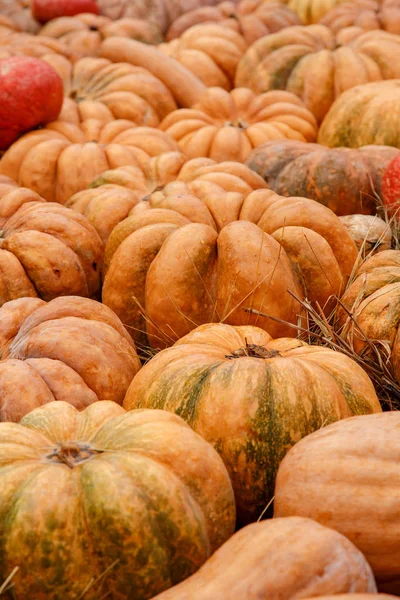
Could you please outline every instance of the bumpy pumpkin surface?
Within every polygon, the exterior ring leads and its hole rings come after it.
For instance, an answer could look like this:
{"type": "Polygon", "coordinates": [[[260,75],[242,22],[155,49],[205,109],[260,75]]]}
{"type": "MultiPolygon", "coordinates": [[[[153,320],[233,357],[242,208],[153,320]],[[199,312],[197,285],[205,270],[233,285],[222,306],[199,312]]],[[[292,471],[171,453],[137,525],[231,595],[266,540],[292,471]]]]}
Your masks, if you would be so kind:
{"type": "Polygon", "coordinates": [[[130,327],[133,335],[144,342],[147,335],[155,347],[169,345],[202,323],[223,321],[233,325],[256,323],[275,337],[295,335],[290,325],[261,316],[250,315],[242,309],[250,307],[289,323],[296,323],[301,310],[298,302],[288,291],[300,299],[304,294],[330,311],[330,296],[340,294],[353,268],[357,255],[356,246],[338,219],[329,209],[305,198],[284,198],[267,189],[244,193],[239,189],[227,194],[223,184],[218,186],[218,174],[213,185],[205,186],[201,178],[195,194],[182,181],[173,182],[151,195],[148,201],[151,209],[132,215],[115,227],[107,243],[105,257],[106,274],[102,293],[103,301],[117,313],[123,322],[130,327]]]}
{"type": "Polygon", "coordinates": [[[22,298],[6,303],[0,310],[0,420],[17,422],[32,409],[55,400],[67,401],[80,410],[99,400],[111,400],[120,404],[133,377],[140,367],[134,344],[116,315],[105,306],[92,300],[72,296],[59,298],[47,303],[37,298],[22,298]]]}
{"type": "Polygon", "coordinates": [[[362,554],[343,536],[308,519],[290,518],[288,519],[275,519],[250,525],[238,532],[215,553],[196,574],[177,586],[157,596],[154,600],[188,600],[195,597],[201,600],[212,600],[217,597],[235,600],[259,600],[260,598],[296,600],[312,594],[313,599],[320,594],[351,591],[372,593],[377,590],[370,568],[362,554]]]}
{"type": "Polygon", "coordinates": [[[249,87],[257,94],[276,89],[284,89],[299,96],[320,123],[324,118],[334,101],[347,90],[361,84],[400,77],[400,38],[396,35],[381,31],[364,32],[360,30],[359,35],[350,35],[348,41],[344,31],[335,36],[329,28],[323,25],[313,25],[305,27],[290,27],[256,41],[246,52],[238,65],[235,82],[237,87],[249,87]]]}
{"type": "Polygon", "coordinates": [[[289,7],[296,12],[303,23],[307,25],[308,24],[316,23],[329,11],[347,0],[285,0],[289,7]]]}
{"type": "Polygon", "coordinates": [[[71,210],[54,203],[48,203],[34,192],[28,189],[20,188],[14,182],[0,176],[0,306],[10,300],[23,297],[39,297],[47,301],[62,295],[96,296],[99,290],[104,248],[100,238],[87,219],[71,210]]]}
{"type": "Polygon", "coordinates": [[[393,79],[399,75],[393,75],[392,80],[376,82],[357,86],[342,94],[333,104],[321,126],[318,136],[318,142],[330,147],[343,146],[354,148],[370,144],[400,147],[400,135],[397,118],[400,104],[400,79],[393,79]]]}
{"type": "Polygon", "coordinates": [[[400,552],[399,537],[398,508],[400,500],[400,482],[398,433],[400,425],[400,415],[397,411],[379,414],[359,416],[336,423],[303,439],[290,450],[281,464],[277,476],[275,492],[275,515],[279,517],[296,515],[311,518],[342,533],[362,551],[370,565],[378,582],[388,582],[400,579],[399,558],[400,552]]]}
{"type": "Polygon", "coordinates": [[[64,43],[52,38],[35,36],[29,34],[16,32],[11,35],[6,33],[0,37],[0,59],[16,55],[25,55],[45,59],[45,57],[52,55],[57,55],[68,58],[74,58],[73,54],[64,43]]]}
{"type": "Polygon", "coordinates": [[[167,151],[179,149],[175,141],[167,134],[157,129],[149,127],[135,127],[131,121],[118,120],[107,122],[95,119],[87,119],[80,124],[63,121],[55,121],[42,130],[28,133],[11,146],[0,161],[0,174],[5,174],[11,177],[21,185],[32,189],[48,200],[64,204],[74,193],[87,187],[93,179],[106,170],[138,161],[143,165],[152,157],[167,151]]]}
{"type": "Polygon", "coordinates": [[[336,33],[345,27],[359,27],[365,30],[371,30],[382,29],[391,33],[400,34],[400,6],[396,0],[383,0],[379,1],[371,0],[354,0],[351,2],[346,2],[337,6],[330,11],[321,19],[320,23],[326,25],[336,33]]]}
{"type": "Polygon", "coordinates": [[[280,462],[291,446],[303,437],[328,423],[356,414],[377,412],[381,409],[372,384],[368,377],[356,363],[343,355],[324,348],[310,346],[297,340],[287,338],[272,340],[268,334],[257,327],[233,327],[223,324],[210,324],[199,327],[148,362],[131,383],[124,401],[124,408],[153,408],[166,409],[179,415],[216,448],[228,469],[235,493],[239,522],[255,521],[273,495],[276,473],[280,462]]]}
{"type": "Polygon", "coordinates": [[[14,592],[21,597],[46,597],[50,600],[77,599],[83,594],[90,600],[96,600],[105,595],[114,600],[146,600],[192,574],[233,533],[235,513],[232,489],[226,470],[217,453],[178,417],[163,411],[134,411],[127,413],[113,402],[96,402],[81,413],[66,402],[53,402],[26,415],[19,424],[0,423],[0,476],[2,480],[0,544],[2,555],[1,577],[5,578],[17,563],[20,567],[14,581],[14,592]],[[31,551],[34,539],[36,552],[31,551]]]}
{"type": "Polygon", "coordinates": [[[375,215],[364,215],[356,214],[339,217],[342,223],[346,228],[350,236],[354,241],[358,249],[364,258],[383,251],[390,250],[392,242],[392,231],[390,226],[387,222],[375,215]]]}
{"type": "Polygon", "coordinates": [[[40,26],[39,24],[32,16],[29,0],[0,0],[0,14],[5,17],[9,18],[13,22],[21,29],[28,32],[35,33],[39,30],[40,26]]]}
{"type": "Polygon", "coordinates": [[[168,114],[159,127],[176,140],[184,153],[191,158],[198,156],[207,156],[216,161],[231,160],[244,161],[254,148],[272,139],[293,139],[312,142],[316,139],[317,125],[313,116],[295,95],[282,91],[269,92],[265,94],[257,95],[247,88],[236,88],[229,93],[221,88],[210,88],[191,109],[181,109],[168,114]]]}
{"type": "Polygon", "coordinates": [[[267,142],[253,151],[247,159],[246,164],[265,179],[269,187],[284,196],[304,196],[315,200],[327,206],[338,215],[344,215],[361,213],[370,214],[376,211],[376,198],[382,198],[381,182],[383,174],[392,159],[400,153],[397,149],[389,146],[366,146],[354,151],[346,148],[329,149],[324,146],[288,140],[276,142],[267,142]]]}

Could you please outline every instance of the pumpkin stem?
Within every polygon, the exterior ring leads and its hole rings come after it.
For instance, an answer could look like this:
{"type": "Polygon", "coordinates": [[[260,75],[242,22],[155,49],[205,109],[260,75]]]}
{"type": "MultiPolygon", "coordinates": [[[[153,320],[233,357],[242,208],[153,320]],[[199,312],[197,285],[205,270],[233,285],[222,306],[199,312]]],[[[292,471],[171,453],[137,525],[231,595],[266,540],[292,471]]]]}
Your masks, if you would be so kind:
{"type": "Polygon", "coordinates": [[[94,456],[103,452],[103,451],[92,448],[90,444],[79,442],[65,442],[60,444],[49,454],[45,457],[49,462],[56,463],[61,463],[65,464],[72,469],[80,463],[88,461],[94,456]]]}
{"type": "Polygon", "coordinates": [[[226,358],[230,359],[234,359],[242,357],[249,357],[260,358],[264,359],[276,357],[281,355],[279,351],[273,349],[269,350],[265,347],[254,344],[249,344],[245,337],[246,346],[233,351],[231,355],[226,355],[226,358]]]}

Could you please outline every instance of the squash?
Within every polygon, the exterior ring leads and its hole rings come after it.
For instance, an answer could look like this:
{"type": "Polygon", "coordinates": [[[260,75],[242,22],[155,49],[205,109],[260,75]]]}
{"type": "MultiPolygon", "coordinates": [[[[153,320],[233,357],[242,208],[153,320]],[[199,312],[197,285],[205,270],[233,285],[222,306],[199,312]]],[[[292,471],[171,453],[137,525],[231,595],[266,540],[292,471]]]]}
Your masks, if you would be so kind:
{"type": "Polygon", "coordinates": [[[24,297],[39,297],[47,301],[60,296],[74,295],[96,297],[100,288],[100,274],[102,266],[104,249],[101,240],[95,230],[85,217],[55,203],[48,203],[34,192],[28,189],[20,188],[13,181],[2,178],[0,189],[0,306],[12,299],[24,297]]]}
{"type": "Polygon", "coordinates": [[[364,215],[357,214],[338,217],[346,228],[350,236],[354,241],[363,258],[365,258],[374,254],[390,249],[392,242],[392,231],[390,225],[385,221],[381,219],[376,215],[364,215]]]}
{"type": "Polygon", "coordinates": [[[331,425],[304,438],[290,450],[279,467],[275,490],[274,514],[278,517],[296,516],[309,517],[340,532],[356,545],[365,556],[373,571],[378,583],[390,583],[400,578],[400,555],[398,509],[400,498],[400,486],[398,433],[400,425],[400,413],[394,411],[371,415],[357,416],[331,425]]]}
{"type": "Polygon", "coordinates": [[[191,158],[202,156],[218,161],[234,160],[243,162],[254,148],[268,141],[285,138],[312,142],[316,140],[317,124],[313,116],[295,95],[282,91],[269,92],[265,94],[257,95],[247,88],[236,88],[229,93],[221,88],[216,87],[208,89],[191,109],[180,109],[169,114],[160,125],[160,129],[175,139],[184,153],[191,158]]]}
{"type": "Polygon", "coordinates": [[[4,17],[6,17],[18,26],[18,28],[26,32],[35,33],[40,29],[40,25],[32,16],[30,5],[30,0],[0,0],[0,14],[4,17]]]}
{"type": "Polygon", "coordinates": [[[0,59],[6,58],[11,56],[20,55],[33,56],[31,57],[40,58],[44,60],[50,55],[62,56],[63,58],[74,60],[75,58],[73,54],[64,43],[54,39],[43,36],[41,37],[23,33],[15,32],[14,34],[7,33],[0,36],[0,59]]]}
{"type": "Polygon", "coordinates": [[[346,1],[347,0],[285,0],[289,7],[297,13],[302,22],[306,25],[316,23],[327,13],[335,7],[346,1]]]}
{"type": "MultiPolygon", "coordinates": [[[[318,136],[318,142],[330,147],[343,146],[353,148],[371,144],[400,147],[400,133],[397,124],[398,107],[400,103],[400,79],[394,79],[399,75],[394,73],[389,81],[378,81],[354,87],[348,90],[339,97],[332,106],[321,125],[318,136]]],[[[395,36],[400,40],[400,36],[395,36]]]]}
{"type": "Polygon", "coordinates": [[[96,301],[74,296],[56,298],[47,304],[38,298],[27,297],[7,302],[0,310],[0,421],[18,421],[32,409],[55,400],[68,402],[80,410],[99,400],[111,400],[121,405],[130,382],[141,366],[133,342],[116,315],[109,309],[96,301]]]}
{"type": "Polygon", "coordinates": [[[129,387],[123,404],[126,409],[139,408],[165,409],[174,412],[183,418],[219,452],[229,472],[235,493],[239,524],[256,520],[273,496],[276,473],[280,462],[290,447],[303,437],[328,423],[356,414],[380,412],[381,408],[370,379],[357,364],[345,356],[325,348],[310,346],[298,340],[286,338],[274,340],[260,328],[248,326],[234,327],[223,324],[207,324],[199,327],[151,359],[135,377],[129,387]]]}
{"type": "MultiPolygon", "coordinates": [[[[355,593],[357,594],[349,593],[351,594],[340,594],[332,596],[331,595],[327,596],[318,596],[319,600],[395,600],[396,597],[391,595],[381,594],[355,593]]],[[[313,600],[309,598],[305,600],[313,600]]]]}
{"type": "Polygon", "coordinates": [[[102,120],[88,119],[80,123],[73,123],[61,120],[53,122],[40,131],[33,131],[23,136],[8,149],[0,161],[0,173],[10,176],[22,186],[30,188],[47,200],[63,204],[76,192],[86,188],[92,180],[106,170],[138,161],[142,166],[153,156],[169,151],[174,151],[179,149],[175,141],[167,134],[157,129],[149,127],[135,127],[131,121],[123,120],[114,120],[110,119],[108,123],[102,120]]]}
{"type": "MultiPolygon", "coordinates": [[[[198,572],[180,584],[155,597],[153,600],[188,600],[192,598],[199,600],[213,600],[217,598],[235,600],[298,600],[311,594],[314,599],[318,594],[355,591],[366,593],[354,595],[353,600],[362,600],[375,592],[376,588],[369,566],[364,558],[345,537],[330,529],[322,527],[309,519],[290,518],[278,519],[250,525],[238,532],[209,559],[198,572]]],[[[376,600],[387,600],[383,597],[376,596],[376,600]]],[[[342,598],[336,595],[332,598],[342,598]]]]}
{"type": "Polygon", "coordinates": [[[370,30],[381,29],[396,34],[400,34],[400,8],[397,2],[392,0],[354,0],[348,3],[348,1],[338,5],[328,12],[319,22],[329,27],[332,31],[336,33],[345,27],[353,26],[362,28],[364,30],[370,30]]]}
{"type": "Polygon", "coordinates": [[[232,490],[226,470],[217,453],[178,417],[162,411],[134,411],[127,413],[114,402],[96,402],[80,413],[66,402],[52,402],[29,413],[18,423],[0,423],[0,477],[2,481],[0,506],[1,576],[3,581],[16,564],[20,567],[13,580],[13,591],[20,598],[46,598],[50,600],[85,597],[90,600],[106,596],[112,600],[146,600],[192,574],[233,533],[235,512],[232,490]]]}
{"type": "MultiPolygon", "coordinates": [[[[105,275],[102,293],[103,302],[115,311],[137,340],[155,347],[166,347],[202,323],[222,321],[232,325],[257,324],[275,337],[296,335],[293,326],[302,312],[298,300],[305,294],[329,313],[331,309],[331,296],[342,292],[357,260],[357,249],[344,227],[330,210],[306,198],[283,198],[271,191],[262,189],[254,191],[234,187],[239,181],[204,168],[204,177],[187,184],[182,181],[172,182],[148,198],[150,210],[133,210],[131,215],[114,228],[107,242],[105,253],[105,275]],[[269,316],[251,315],[243,311],[248,306],[269,316]]],[[[238,163],[222,163],[228,173],[240,166],[245,174],[245,168],[238,163]]],[[[190,171],[190,160],[181,171],[190,171]]]]}
{"type": "Polygon", "coordinates": [[[400,155],[396,155],[388,165],[383,174],[382,181],[382,192],[381,197],[386,210],[391,218],[395,217],[396,222],[399,220],[400,194],[400,155]]]}
{"type": "MultiPolygon", "coordinates": [[[[400,39],[397,35],[382,31],[356,32],[341,31],[336,37],[327,26],[317,25],[289,27],[256,41],[243,56],[238,65],[235,82],[236,87],[248,87],[258,94],[273,90],[286,90],[299,96],[320,124],[336,99],[343,103],[342,93],[361,84],[400,77],[400,39]],[[346,38],[346,33],[353,33],[346,38]]],[[[375,142],[364,142],[364,145],[375,142]]],[[[343,143],[335,145],[349,145],[343,143]]]]}
{"type": "Polygon", "coordinates": [[[320,145],[288,140],[283,140],[276,142],[268,142],[255,149],[245,162],[248,166],[264,178],[269,187],[279,194],[286,196],[304,196],[315,200],[328,207],[338,215],[359,214],[374,214],[376,210],[376,198],[382,197],[381,183],[383,174],[392,159],[400,153],[397,149],[389,146],[366,146],[356,150],[342,148],[330,149],[320,145]]]}

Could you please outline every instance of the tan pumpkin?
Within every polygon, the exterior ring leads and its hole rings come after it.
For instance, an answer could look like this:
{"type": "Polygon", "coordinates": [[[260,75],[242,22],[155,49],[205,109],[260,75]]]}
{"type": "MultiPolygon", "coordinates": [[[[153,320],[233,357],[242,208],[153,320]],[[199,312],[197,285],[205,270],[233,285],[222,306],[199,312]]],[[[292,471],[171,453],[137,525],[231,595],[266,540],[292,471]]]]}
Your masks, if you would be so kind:
{"type": "Polygon", "coordinates": [[[275,337],[296,335],[290,324],[297,323],[301,309],[297,301],[288,291],[301,298],[303,293],[329,311],[331,307],[330,296],[340,294],[352,270],[357,257],[356,247],[337,217],[325,207],[305,198],[283,198],[271,191],[262,189],[249,193],[226,192],[223,185],[218,186],[218,178],[226,179],[216,172],[214,186],[192,183],[197,195],[191,191],[192,184],[186,185],[180,181],[173,182],[151,195],[148,201],[151,209],[130,216],[114,228],[107,242],[105,257],[106,273],[102,292],[103,302],[115,311],[137,340],[158,347],[168,346],[200,324],[222,321],[232,325],[257,324],[275,337]],[[273,318],[248,314],[243,310],[249,306],[273,318]]]}
{"type": "Polygon", "coordinates": [[[216,6],[202,7],[186,13],[173,22],[165,36],[168,41],[181,37],[183,33],[197,24],[210,22],[217,23],[236,31],[242,35],[248,45],[262,37],[280,30],[286,27],[302,24],[296,13],[283,3],[275,0],[242,0],[238,3],[226,0],[216,6]]]}
{"type": "Polygon", "coordinates": [[[71,210],[54,203],[48,203],[34,192],[28,189],[20,188],[13,182],[1,177],[0,193],[0,306],[12,299],[24,297],[38,297],[48,300],[61,296],[75,295],[93,297],[98,295],[100,284],[100,275],[103,259],[103,245],[97,233],[87,219],[71,210]]]}
{"type": "Polygon", "coordinates": [[[49,56],[55,55],[74,60],[75,56],[65,44],[55,39],[42,36],[41,37],[24,33],[14,32],[16,33],[4,33],[0,37],[0,59],[6,58],[10,56],[19,55],[25,55],[43,59],[44,60],[49,56]]]}
{"type": "Polygon", "coordinates": [[[99,400],[111,400],[121,405],[128,386],[141,365],[133,342],[116,315],[108,308],[96,301],[74,296],[53,299],[49,304],[38,298],[22,298],[8,302],[0,309],[0,421],[18,421],[26,414],[37,407],[55,400],[68,402],[80,410],[99,400]]]}
{"type": "Polygon", "coordinates": [[[50,21],[40,29],[39,35],[55,38],[65,43],[79,56],[96,56],[102,41],[108,37],[115,36],[121,36],[136,39],[145,43],[157,44],[162,42],[162,36],[158,29],[152,24],[140,19],[131,19],[127,18],[115,22],[104,16],[88,13],[77,15],[73,17],[61,17],[50,21]]]}
{"type": "Polygon", "coordinates": [[[296,96],[288,92],[278,91],[257,95],[247,88],[236,88],[229,93],[221,88],[209,88],[191,109],[182,109],[172,112],[162,121],[160,128],[176,140],[182,150],[188,157],[207,156],[216,161],[234,160],[243,162],[254,148],[270,140],[283,139],[291,139],[310,142],[315,141],[318,126],[313,116],[296,96]]]}
{"type": "MultiPolygon", "coordinates": [[[[398,107],[400,102],[400,79],[393,79],[386,81],[379,81],[354,87],[341,95],[332,106],[322,124],[318,136],[318,142],[329,147],[343,146],[354,148],[370,144],[400,147],[400,133],[397,124],[398,107]]],[[[371,32],[365,35],[371,35],[376,32],[371,32]]],[[[379,35],[385,35],[382,31],[379,35]]]]}
{"type": "Polygon", "coordinates": [[[342,533],[360,549],[371,566],[377,581],[390,583],[400,579],[399,558],[400,552],[398,510],[400,499],[400,485],[398,433],[400,425],[400,413],[394,411],[380,414],[353,417],[331,425],[303,439],[290,450],[280,465],[276,481],[274,511],[276,517],[297,516],[309,517],[342,533]]]}
{"type": "Polygon", "coordinates": [[[316,23],[328,12],[338,5],[348,0],[285,0],[285,1],[291,9],[297,13],[301,21],[306,25],[316,23]]]}
{"type": "MultiPolygon", "coordinates": [[[[320,526],[310,519],[290,518],[286,519],[276,519],[249,525],[232,536],[203,566],[198,572],[180,584],[155,597],[154,600],[187,600],[194,598],[201,600],[212,600],[216,598],[229,598],[233,600],[257,600],[267,598],[271,600],[298,600],[310,595],[314,598],[320,594],[353,591],[366,593],[355,595],[353,600],[362,600],[376,591],[376,586],[368,564],[365,559],[347,539],[331,529],[320,526]]],[[[376,596],[376,600],[386,600],[383,598],[376,596]]],[[[336,595],[332,598],[342,598],[336,595]]]]}
{"type": "Polygon", "coordinates": [[[0,161],[0,174],[8,174],[22,186],[26,186],[40,194],[43,198],[63,204],[76,192],[86,188],[92,180],[106,170],[138,161],[142,166],[153,156],[169,151],[178,150],[176,142],[167,134],[157,129],[149,127],[135,127],[131,121],[117,120],[107,123],[93,119],[88,119],[79,125],[63,121],[55,121],[42,130],[31,132],[23,136],[9,148],[0,161]]]}
{"type": "MultiPolygon", "coordinates": [[[[238,65],[235,82],[236,87],[248,87],[258,94],[275,89],[284,89],[299,96],[320,124],[335,100],[347,90],[361,84],[400,77],[400,36],[381,31],[364,32],[360,30],[347,41],[344,30],[335,36],[329,28],[323,25],[313,25],[305,27],[290,27],[260,39],[251,46],[244,55],[238,65]]],[[[376,143],[386,143],[377,141],[360,144],[376,143]]]]}
{"type": "Polygon", "coordinates": [[[65,402],[53,402],[28,413],[20,423],[0,423],[0,466],[1,490],[0,529],[2,560],[0,576],[4,581],[15,565],[21,565],[13,580],[13,592],[22,598],[85,598],[95,600],[105,596],[113,600],[146,600],[194,573],[220,545],[233,534],[235,511],[231,485],[225,468],[217,453],[179,418],[164,411],[134,411],[127,413],[114,402],[96,402],[81,413],[65,402]],[[33,538],[36,546],[35,552],[31,551],[33,538]]]}
{"type": "Polygon", "coordinates": [[[0,15],[9,19],[18,26],[18,28],[26,32],[35,33],[40,29],[40,25],[32,16],[30,5],[30,0],[0,0],[0,15]]]}
{"type": "Polygon", "coordinates": [[[391,248],[392,240],[392,231],[390,225],[385,221],[381,219],[376,215],[367,215],[354,214],[339,217],[343,225],[344,225],[364,258],[391,248]]]}
{"type": "Polygon", "coordinates": [[[396,0],[354,0],[340,4],[327,13],[319,22],[327,26],[336,33],[345,27],[349,27],[353,26],[362,28],[364,30],[370,30],[381,29],[396,34],[400,34],[400,6],[396,0]]]}
{"type": "Polygon", "coordinates": [[[217,86],[230,91],[234,85],[234,80],[237,66],[247,47],[247,43],[240,33],[219,24],[197,24],[186,31],[178,38],[167,44],[162,44],[158,47],[162,52],[178,61],[192,72],[208,87],[217,86]]]}
{"type": "Polygon", "coordinates": [[[247,523],[257,519],[272,497],[277,469],[286,452],[301,438],[331,422],[356,414],[364,414],[382,411],[372,383],[362,369],[355,362],[343,355],[324,348],[309,346],[300,340],[285,338],[272,340],[266,332],[256,327],[247,326],[235,327],[224,324],[207,324],[199,327],[151,359],[136,376],[129,387],[124,402],[125,409],[140,408],[164,409],[176,413],[187,421],[193,429],[213,445],[220,454],[229,472],[235,493],[239,524],[247,523]]]}
{"type": "Polygon", "coordinates": [[[20,27],[14,22],[8,18],[0,15],[0,36],[8,35],[17,32],[21,31],[20,27]]]}

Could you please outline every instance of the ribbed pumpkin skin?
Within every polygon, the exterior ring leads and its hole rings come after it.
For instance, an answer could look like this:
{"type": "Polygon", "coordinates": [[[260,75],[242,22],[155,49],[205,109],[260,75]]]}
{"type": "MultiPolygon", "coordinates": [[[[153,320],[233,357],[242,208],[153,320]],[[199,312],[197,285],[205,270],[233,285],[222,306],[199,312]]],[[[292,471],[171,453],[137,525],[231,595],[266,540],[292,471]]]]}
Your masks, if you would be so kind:
{"type": "MultiPolygon", "coordinates": [[[[393,596],[385,594],[374,594],[354,593],[349,594],[342,594],[325,596],[318,596],[319,600],[395,600],[396,596],[393,596]]],[[[309,598],[305,600],[313,600],[309,598]]]]}
{"type": "Polygon", "coordinates": [[[0,0],[0,14],[5,17],[7,17],[14,23],[23,30],[28,32],[35,33],[40,29],[40,25],[32,16],[30,4],[29,0],[0,0]]]}
{"type": "Polygon", "coordinates": [[[260,328],[248,326],[234,327],[222,324],[207,324],[196,329],[167,349],[158,354],[144,366],[131,383],[124,401],[124,408],[157,408],[174,412],[183,418],[219,452],[230,474],[235,494],[239,522],[243,524],[256,520],[273,495],[276,472],[280,462],[291,446],[303,437],[328,423],[353,415],[381,411],[380,405],[370,380],[358,365],[343,355],[318,347],[309,346],[297,340],[286,338],[274,340],[260,328]],[[255,357],[245,356],[247,347],[249,353],[255,352],[255,357]]]}
{"type": "Polygon", "coordinates": [[[400,77],[400,38],[396,35],[381,31],[344,31],[335,36],[329,28],[319,24],[305,27],[290,27],[260,39],[251,45],[238,64],[235,81],[236,87],[248,87],[257,93],[281,89],[297,94],[320,124],[335,100],[347,90],[361,84],[400,77]]]}
{"type": "Polygon", "coordinates": [[[19,424],[0,423],[0,478],[2,482],[0,517],[1,578],[5,579],[15,564],[21,566],[13,582],[16,597],[78,600],[88,585],[85,595],[89,600],[97,600],[104,595],[113,600],[148,599],[193,573],[233,533],[235,513],[232,489],[225,467],[216,452],[178,417],[162,411],[134,411],[127,413],[113,402],[97,402],[80,414],[66,402],[56,402],[32,411],[19,424]],[[94,585],[88,586],[91,579],[97,580],[108,568],[109,572],[94,585]]]}
{"type": "Polygon", "coordinates": [[[342,146],[356,148],[371,144],[400,147],[400,134],[398,124],[398,114],[400,103],[400,79],[394,79],[387,81],[381,81],[358,86],[342,94],[332,106],[320,128],[318,136],[318,142],[330,147],[342,146]]]}
{"type": "Polygon", "coordinates": [[[400,34],[400,7],[396,1],[388,0],[374,1],[376,0],[354,0],[340,4],[327,13],[320,21],[320,23],[326,25],[336,33],[345,27],[359,27],[365,30],[371,30],[382,29],[391,33],[400,34]]]}
{"type": "Polygon", "coordinates": [[[360,549],[371,566],[378,583],[389,582],[400,579],[400,526],[398,518],[400,502],[400,482],[398,433],[400,426],[400,413],[395,411],[379,414],[359,416],[332,424],[327,428],[312,434],[295,445],[286,456],[280,466],[276,482],[274,508],[276,517],[299,516],[311,518],[342,533],[360,549]]]}
{"type": "MultiPolygon", "coordinates": [[[[292,518],[288,519],[275,519],[247,526],[238,532],[215,553],[196,574],[180,584],[157,596],[154,600],[189,600],[193,598],[200,600],[228,599],[253,600],[267,599],[274,600],[297,600],[311,594],[315,597],[319,594],[352,591],[367,592],[374,593],[376,588],[370,568],[361,553],[343,536],[308,519],[292,518]]],[[[365,595],[361,594],[360,600],[364,599],[365,595]]]]}
{"type": "Polygon", "coordinates": [[[285,0],[289,7],[296,12],[303,23],[308,24],[316,23],[329,11],[334,7],[340,4],[346,0],[285,0]]]}
{"type": "Polygon", "coordinates": [[[375,193],[382,198],[381,183],[383,173],[390,162],[398,153],[398,149],[388,146],[366,146],[356,150],[341,148],[329,149],[322,145],[312,144],[289,140],[282,140],[274,142],[268,142],[255,149],[246,160],[246,164],[263,178],[271,189],[284,196],[301,196],[311,198],[331,209],[336,215],[361,214],[375,214],[375,193]]]}

